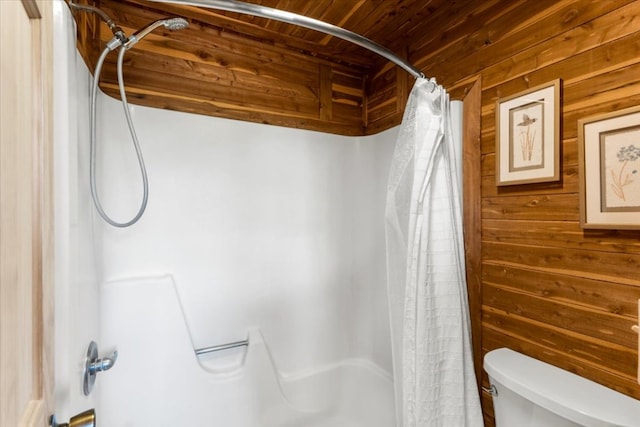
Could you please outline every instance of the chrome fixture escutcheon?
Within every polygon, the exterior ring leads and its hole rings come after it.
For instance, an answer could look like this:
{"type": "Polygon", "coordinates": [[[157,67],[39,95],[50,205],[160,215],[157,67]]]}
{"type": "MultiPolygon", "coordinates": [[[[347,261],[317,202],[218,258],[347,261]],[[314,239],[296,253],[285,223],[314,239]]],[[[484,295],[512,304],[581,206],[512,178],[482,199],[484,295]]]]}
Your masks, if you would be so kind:
{"type": "Polygon", "coordinates": [[[119,353],[115,350],[110,357],[98,358],[98,348],[96,342],[91,341],[88,348],[83,376],[83,391],[85,396],[88,396],[92,391],[95,381],[97,373],[106,371],[112,368],[116,361],[119,353]]]}

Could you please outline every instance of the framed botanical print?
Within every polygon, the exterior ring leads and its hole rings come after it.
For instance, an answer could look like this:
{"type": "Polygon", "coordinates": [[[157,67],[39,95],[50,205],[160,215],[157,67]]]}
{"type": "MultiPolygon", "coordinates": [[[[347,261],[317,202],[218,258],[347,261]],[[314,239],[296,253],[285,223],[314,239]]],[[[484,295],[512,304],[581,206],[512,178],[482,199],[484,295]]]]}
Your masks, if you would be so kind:
{"type": "Polygon", "coordinates": [[[560,124],[561,110],[560,105],[561,79],[532,88],[508,97],[499,99],[496,106],[496,182],[498,186],[555,181],[560,180],[560,124]]]}
{"type": "Polygon", "coordinates": [[[640,229],[640,106],[605,114],[585,118],[578,121],[578,138],[580,177],[580,198],[581,224],[583,228],[636,229],[640,229]]]}

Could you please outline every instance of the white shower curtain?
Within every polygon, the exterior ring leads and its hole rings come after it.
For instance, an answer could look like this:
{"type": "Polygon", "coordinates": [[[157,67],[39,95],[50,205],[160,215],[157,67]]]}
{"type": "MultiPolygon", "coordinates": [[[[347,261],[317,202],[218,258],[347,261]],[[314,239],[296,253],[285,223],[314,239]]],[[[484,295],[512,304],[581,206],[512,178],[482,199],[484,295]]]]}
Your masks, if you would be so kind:
{"type": "Polygon", "coordinates": [[[482,426],[483,422],[473,366],[465,275],[461,212],[461,194],[449,115],[450,101],[445,90],[433,81],[417,79],[408,101],[395,149],[389,177],[386,211],[388,286],[396,399],[397,427],[447,427],[482,426]]]}

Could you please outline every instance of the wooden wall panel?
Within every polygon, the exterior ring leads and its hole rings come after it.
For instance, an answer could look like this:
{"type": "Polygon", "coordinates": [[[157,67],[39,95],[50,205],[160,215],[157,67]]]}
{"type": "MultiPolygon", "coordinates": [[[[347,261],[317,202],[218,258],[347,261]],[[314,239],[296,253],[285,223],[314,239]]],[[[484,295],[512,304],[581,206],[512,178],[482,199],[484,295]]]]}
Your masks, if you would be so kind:
{"type": "MultiPolygon", "coordinates": [[[[178,15],[186,17],[191,25],[186,29],[172,32],[161,27],[149,34],[125,54],[124,78],[131,103],[156,107],[255,122],[349,135],[362,135],[364,131],[364,79],[367,73],[366,61],[360,55],[349,55],[348,59],[334,58],[328,48],[306,40],[291,38],[270,28],[264,28],[212,10],[134,0],[121,1],[102,0],[94,2],[129,35],[156,20],[178,15]]],[[[114,36],[104,24],[97,26],[99,40],[94,39],[96,30],[88,24],[96,25],[95,19],[89,21],[85,12],[77,12],[86,28],[80,32],[79,47],[92,70],[102,47],[114,36]]],[[[101,79],[101,88],[107,94],[119,98],[116,75],[116,55],[113,51],[106,60],[101,79]]]]}
{"type": "MultiPolygon", "coordinates": [[[[478,148],[480,140],[481,102],[481,82],[479,78],[474,84],[465,98],[463,104],[463,121],[466,125],[463,130],[462,164],[463,214],[463,227],[466,268],[466,278],[468,293],[468,303],[470,313],[480,313],[482,304],[482,262],[481,255],[482,251],[481,228],[482,224],[481,211],[481,177],[482,171],[481,154],[478,148]]],[[[475,372],[480,391],[480,380],[482,376],[482,352],[481,331],[482,327],[480,315],[471,316],[471,330],[475,372]]]]}

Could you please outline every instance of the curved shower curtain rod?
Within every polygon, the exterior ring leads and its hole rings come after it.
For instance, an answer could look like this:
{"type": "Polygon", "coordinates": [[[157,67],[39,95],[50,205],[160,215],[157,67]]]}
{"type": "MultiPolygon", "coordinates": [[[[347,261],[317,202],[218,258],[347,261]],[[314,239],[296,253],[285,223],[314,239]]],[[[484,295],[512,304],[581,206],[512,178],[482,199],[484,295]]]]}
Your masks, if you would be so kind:
{"type": "Polygon", "coordinates": [[[425,76],[421,71],[405,60],[395,55],[392,51],[361,35],[337,26],[315,19],[294,13],[259,5],[246,3],[233,0],[151,0],[157,2],[164,3],[183,4],[240,13],[247,14],[292,24],[315,30],[346,40],[378,54],[401,67],[416,78],[425,78],[425,76]]]}

